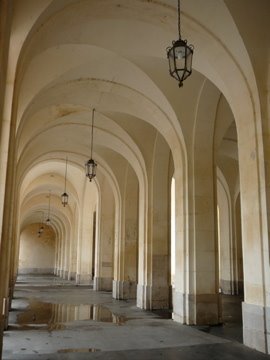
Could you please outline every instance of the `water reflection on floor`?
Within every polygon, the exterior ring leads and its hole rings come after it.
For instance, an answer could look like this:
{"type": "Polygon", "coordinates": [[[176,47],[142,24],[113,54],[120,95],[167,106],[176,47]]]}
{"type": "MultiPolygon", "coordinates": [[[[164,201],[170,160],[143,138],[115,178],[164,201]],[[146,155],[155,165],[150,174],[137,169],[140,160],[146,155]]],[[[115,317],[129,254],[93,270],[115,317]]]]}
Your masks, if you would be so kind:
{"type": "Polygon", "coordinates": [[[43,302],[31,298],[29,305],[24,312],[17,315],[16,324],[18,324],[20,330],[34,329],[59,330],[63,330],[65,327],[65,323],[78,320],[89,320],[113,323],[117,325],[122,325],[126,320],[125,316],[115,314],[105,307],[99,304],[59,304],[43,302]]]}

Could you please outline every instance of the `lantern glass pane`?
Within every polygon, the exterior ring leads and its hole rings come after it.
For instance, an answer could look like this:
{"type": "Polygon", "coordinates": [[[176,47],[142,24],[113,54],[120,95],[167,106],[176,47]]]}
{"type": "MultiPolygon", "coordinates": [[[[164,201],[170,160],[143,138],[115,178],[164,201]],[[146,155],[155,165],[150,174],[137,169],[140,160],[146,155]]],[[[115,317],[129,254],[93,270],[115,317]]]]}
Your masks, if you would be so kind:
{"type": "Polygon", "coordinates": [[[186,62],[186,66],[188,71],[191,72],[192,66],[192,55],[193,55],[190,49],[188,49],[186,62]]]}
{"type": "Polygon", "coordinates": [[[174,55],[173,49],[171,48],[168,54],[169,64],[169,68],[171,74],[174,70],[174,58],[173,53],[174,55]]]}
{"type": "Polygon", "coordinates": [[[185,46],[177,46],[175,49],[175,57],[176,69],[183,70],[185,68],[186,50],[185,46]]]}
{"type": "Polygon", "coordinates": [[[186,56],[186,50],[185,46],[178,46],[176,47],[175,48],[175,58],[177,61],[182,60],[184,60],[186,56]]]}
{"type": "Polygon", "coordinates": [[[96,175],[96,167],[97,165],[93,159],[91,159],[85,164],[86,168],[86,175],[89,179],[91,181],[96,175]]]}
{"type": "Polygon", "coordinates": [[[65,207],[68,203],[68,194],[67,193],[63,193],[61,197],[62,197],[62,203],[65,207]]]}
{"type": "Polygon", "coordinates": [[[93,163],[89,164],[89,172],[90,174],[94,174],[95,172],[95,167],[93,163]]]}

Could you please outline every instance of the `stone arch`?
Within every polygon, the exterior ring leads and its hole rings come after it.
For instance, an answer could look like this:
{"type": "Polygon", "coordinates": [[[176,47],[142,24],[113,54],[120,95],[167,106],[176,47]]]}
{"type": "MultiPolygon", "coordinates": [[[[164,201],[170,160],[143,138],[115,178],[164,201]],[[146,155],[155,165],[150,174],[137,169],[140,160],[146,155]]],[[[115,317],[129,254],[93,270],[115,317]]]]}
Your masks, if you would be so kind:
{"type": "MultiPolygon", "coordinates": [[[[263,284],[269,280],[268,257],[268,228],[267,219],[265,215],[267,211],[265,189],[264,154],[262,144],[262,136],[260,106],[255,77],[247,51],[232,17],[223,1],[216,1],[214,7],[212,1],[205,0],[203,12],[195,6],[195,0],[184,1],[183,16],[183,24],[188,38],[193,38],[198,55],[194,60],[194,67],[214,83],[227,99],[235,116],[239,138],[239,150],[241,185],[241,203],[243,208],[242,217],[244,246],[247,262],[245,267],[246,279],[246,303],[258,306],[260,312],[264,312],[269,302],[263,284]],[[256,247],[256,255],[259,260],[258,266],[249,269],[247,264],[253,264],[252,259],[254,255],[251,250],[256,247]],[[215,21],[216,17],[220,18],[220,22],[215,21]]],[[[120,24],[111,35],[109,41],[107,36],[101,36],[98,46],[116,51],[119,46],[119,41],[112,41],[119,32],[118,40],[123,41],[125,36],[131,35],[134,24],[142,24],[141,29],[151,40],[148,53],[144,51],[148,46],[140,47],[140,42],[129,41],[127,48],[121,47],[122,55],[126,56],[135,63],[140,65],[149,76],[155,78],[140,57],[141,53],[159,58],[161,63],[165,59],[159,55],[161,50],[173,33],[172,25],[176,19],[176,13],[175,8],[165,1],[155,2],[134,1],[129,3],[126,8],[117,2],[110,3],[110,15],[113,20],[104,19],[102,8],[104,1],[99,9],[98,2],[93,2],[93,12],[97,19],[88,26],[88,21],[81,22],[87,24],[87,29],[97,29],[103,27],[106,23],[111,25],[116,23],[116,13],[120,24]],[[164,10],[165,17],[160,23],[160,9],[164,10]],[[160,27],[157,37],[154,30],[160,27]],[[130,52],[131,46],[135,49],[134,53],[130,52]],[[150,17],[154,11],[155,16],[150,17]],[[117,4],[122,9],[117,9],[117,4]]],[[[46,24],[44,30],[52,24],[56,29],[62,24],[56,20],[60,13],[64,12],[64,19],[68,19],[76,5],[69,3],[64,10],[55,2],[51,2],[41,9],[36,10],[33,20],[24,26],[29,28],[24,34],[29,36],[24,43],[26,47],[22,50],[16,73],[17,89],[10,89],[10,94],[7,98],[11,99],[14,93],[12,128],[16,120],[16,110],[18,103],[20,79],[23,75],[23,67],[29,60],[28,55],[32,56],[39,52],[43,44],[35,35],[35,31],[41,28],[42,23],[46,24]],[[36,53],[28,50],[28,44],[35,48],[36,53]]],[[[183,150],[178,153],[179,147],[173,150],[176,170],[179,176],[178,188],[178,218],[181,225],[178,230],[179,236],[184,240],[180,250],[186,251],[187,241],[191,234],[190,229],[189,208],[191,204],[187,197],[189,190],[188,161],[184,143],[180,141],[183,150]]],[[[173,104],[172,90],[166,84],[162,89],[169,102],[173,104]]],[[[1,164],[4,164],[4,172],[0,171],[2,180],[5,175],[7,160],[6,152],[1,150],[1,164]]],[[[6,99],[4,119],[10,124],[11,107],[6,99]]],[[[72,23],[73,29],[72,34],[74,42],[79,41],[78,32],[79,25],[72,23]]],[[[83,14],[82,9],[88,10],[82,6],[80,14],[85,21],[91,19],[92,14],[88,15],[87,11],[83,14]]],[[[54,39],[49,37],[48,32],[44,43],[54,43],[54,39]]],[[[265,335],[266,331],[263,327],[260,335],[266,344],[265,335]]],[[[14,157],[11,161],[11,169],[16,166],[14,157]]],[[[11,145],[15,139],[15,134],[11,135],[11,145]]],[[[175,110],[175,119],[180,118],[175,110]]],[[[13,77],[15,81],[15,68],[13,68],[13,77]]],[[[81,1],[77,4],[84,5],[87,3],[81,1]]],[[[248,304],[245,313],[248,318],[248,304]]],[[[254,331],[247,336],[251,339],[254,331]]],[[[65,39],[58,42],[63,44],[65,39]]],[[[180,136],[176,128],[177,137],[180,136]]],[[[59,35],[64,36],[65,31],[59,35]]],[[[84,35],[89,36],[89,31],[84,35]]],[[[9,130],[4,133],[9,135],[9,130]]]]}

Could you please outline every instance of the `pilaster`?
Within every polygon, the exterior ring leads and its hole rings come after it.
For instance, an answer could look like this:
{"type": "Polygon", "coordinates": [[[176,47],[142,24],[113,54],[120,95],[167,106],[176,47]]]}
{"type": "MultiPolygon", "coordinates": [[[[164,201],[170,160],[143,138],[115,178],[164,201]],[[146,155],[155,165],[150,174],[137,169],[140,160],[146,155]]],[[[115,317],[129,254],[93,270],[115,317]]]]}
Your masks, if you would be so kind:
{"type": "Polygon", "coordinates": [[[270,308],[268,307],[266,308],[259,305],[249,304],[243,301],[242,305],[243,327],[243,341],[246,346],[250,347],[262,352],[270,354],[270,335],[269,331],[270,327],[270,308]]]}
{"type": "Polygon", "coordinates": [[[137,287],[137,306],[141,308],[146,310],[165,309],[169,308],[169,301],[170,287],[168,286],[160,286],[144,285],[138,284],[137,287]]]}
{"type": "Polygon", "coordinates": [[[98,277],[94,277],[93,289],[96,291],[112,291],[112,278],[98,277]]]}
{"type": "Polygon", "coordinates": [[[76,284],[79,285],[90,285],[92,282],[92,276],[89,274],[76,274],[76,284]]]}
{"type": "Polygon", "coordinates": [[[173,312],[172,317],[175,321],[191,325],[214,325],[220,323],[219,314],[219,294],[200,294],[196,295],[188,294],[186,295],[181,293],[174,290],[173,293],[173,312]]]}
{"type": "Polygon", "coordinates": [[[131,299],[136,299],[136,292],[137,284],[133,281],[125,281],[113,280],[113,298],[118,299],[124,300],[131,299]]]}
{"type": "Polygon", "coordinates": [[[68,274],[68,278],[66,279],[71,280],[75,280],[76,278],[76,273],[74,272],[69,271],[68,274]]]}
{"type": "Polygon", "coordinates": [[[63,278],[67,280],[68,280],[69,273],[68,270],[65,270],[63,274],[63,278]]]}

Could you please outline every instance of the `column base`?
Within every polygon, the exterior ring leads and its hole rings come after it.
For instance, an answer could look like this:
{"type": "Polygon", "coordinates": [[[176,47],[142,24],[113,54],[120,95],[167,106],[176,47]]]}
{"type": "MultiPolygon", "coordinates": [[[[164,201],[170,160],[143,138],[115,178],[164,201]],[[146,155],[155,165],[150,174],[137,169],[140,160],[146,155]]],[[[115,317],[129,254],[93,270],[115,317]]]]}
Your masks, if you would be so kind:
{"type": "Polygon", "coordinates": [[[170,291],[170,287],[168,286],[154,286],[137,284],[137,306],[140,308],[147,310],[168,309],[169,307],[170,291]]]}
{"type": "Polygon", "coordinates": [[[98,277],[94,277],[93,289],[96,291],[112,291],[112,278],[98,277]]]}
{"type": "Polygon", "coordinates": [[[56,271],[56,276],[59,276],[59,278],[61,274],[61,270],[59,269],[58,269],[56,271]]]}
{"type": "Polygon", "coordinates": [[[7,296],[6,298],[3,298],[3,330],[7,330],[8,328],[9,312],[9,304],[10,300],[7,296]]]}
{"type": "Polygon", "coordinates": [[[220,288],[220,292],[223,294],[228,295],[232,295],[234,290],[233,290],[234,288],[233,283],[232,281],[220,279],[220,285],[219,283],[220,288]]]}
{"type": "Polygon", "coordinates": [[[138,307],[142,309],[149,310],[150,308],[150,298],[148,292],[149,289],[148,288],[146,285],[137,284],[137,307],[138,307]]]}
{"type": "Polygon", "coordinates": [[[65,270],[63,273],[63,278],[66,280],[68,280],[68,276],[69,274],[68,270],[65,270]]]}
{"type": "Polygon", "coordinates": [[[239,295],[243,294],[243,281],[234,281],[222,280],[221,278],[220,283],[220,291],[222,294],[229,295],[239,295]]]}
{"type": "Polygon", "coordinates": [[[54,269],[52,268],[20,268],[19,272],[17,273],[20,275],[24,275],[24,274],[28,275],[32,275],[36,274],[41,275],[53,275],[54,273],[54,269]]]}
{"type": "Polygon", "coordinates": [[[91,285],[92,281],[92,276],[89,274],[76,274],[76,285],[91,285]]]}
{"type": "Polygon", "coordinates": [[[266,308],[262,306],[250,304],[243,302],[242,305],[243,327],[243,343],[247,346],[268,354],[270,353],[270,308],[266,308]]]}
{"type": "Polygon", "coordinates": [[[133,281],[125,281],[113,280],[113,295],[112,293],[113,298],[121,300],[134,299],[136,299],[136,288],[137,284],[133,281]]]}
{"type": "Polygon", "coordinates": [[[185,323],[191,325],[214,325],[220,323],[219,314],[219,294],[203,294],[193,295],[189,294],[185,295],[180,292],[177,292],[174,288],[173,295],[173,311],[172,318],[177,321],[183,324],[185,323]]]}
{"type": "Polygon", "coordinates": [[[65,270],[61,269],[63,270],[60,270],[60,275],[59,273],[60,278],[65,279],[65,270]]]}
{"type": "Polygon", "coordinates": [[[68,278],[66,279],[71,280],[75,280],[76,278],[76,273],[74,272],[68,272],[68,278]]]}
{"type": "Polygon", "coordinates": [[[185,296],[183,293],[176,291],[173,287],[172,295],[173,301],[172,299],[173,304],[173,308],[172,317],[173,320],[182,324],[183,324],[187,323],[186,318],[186,311],[185,296]]]}

